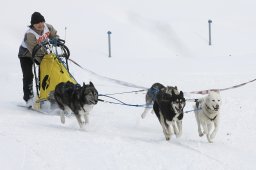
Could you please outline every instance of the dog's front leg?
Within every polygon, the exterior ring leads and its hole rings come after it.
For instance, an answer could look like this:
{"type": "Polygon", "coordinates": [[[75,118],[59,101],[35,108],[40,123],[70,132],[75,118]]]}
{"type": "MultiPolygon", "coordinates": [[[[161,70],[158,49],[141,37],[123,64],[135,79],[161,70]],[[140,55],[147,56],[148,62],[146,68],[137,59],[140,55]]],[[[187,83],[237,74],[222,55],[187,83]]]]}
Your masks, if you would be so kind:
{"type": "MultiPolygon", "coordinates": [[[[82,128],[82,130],[85,126],[86,121],[85,118],[86,115],[82,115],[84,114],[80,115],[80,128],[82,128]]],[[[86,118],[87,120],[87,117],[86,118]]]]}
{"type": "Polygon", "coordinates": [[[75,114],[77,120],[80,127],[81,128],[83,129],[85,124],[85,120],[83,115],[79,114],[75,114]]]}
{"type": "Polygon", "coordinates": [[[170,139],[170,135],[168,131],[169,131],[168,128],[169,127],[164,127],[163,130],[166,140],[169,141],[170,139]]]}
{"type": "Polygon", "coordinates": [[[79,127],[84,128],[85,126],[89,121],[88,114],[89,116],[89,111],[81,111],[79,112],[81,124],[81,126],[79,127]]]}
{"type": "Polygon", "coordinates": [[[159,118],[158,118],[163,130],[163,132],[167,141],[170,140],[169,129],[169,127],[167,126],[169,126],[165,119],[163,117],[161,112],[159,112],[159,118]]]}
{"type": "Polygon", "coordinates": [[[176,121],[178,129],[178,134],[176,134],[176,137],[179,138],[182,134],[182,120],[177,120],[179,121],[176,121]]]}
{"type": "Polygon", "coordinates": [[[210,136],[210,138],[212,141],[215,137],[219,127],[218,119],[217,119],[215,120],[214,121],[214,129],[210,136]]]}
{"type": "Polygon", "coordinates": [[[63,124],[65,124],[65,119],[64,110],[59,110],[61,122],[63,124]]]}
{"type": "Polygon", "coordinates": [[[176,138],[179,133],[179,129],[178,129],[176,121],[172,121],[172,125],[174,133],[176,136],[176,138]]]}
{"type": "Polygon", "coordinates": [[[213,124],[211,122],[207,124],[207,131],[208,131],[207,135],[207,139],[209,143],[212,143],[213,142],[210,136],[210,131],[211,133],[213,124]]]}
{"type": "Polygon", "coordinates": [[[75,114],[75,116],[77,120],[80,127],[81,128],[82,123],[80,117],[80,115],[79,114],[75,114]]]}
{"type": "Polygon", "coordinates": [[[210,132],[208,130],[207,123],[205,121],[201,121],[201,124],[203,128],[203,134],[207,134],[206,135],[210,132]]]}
{"type": "Polygon", "coordinates": [[[195,114],[197,124],[198,128],[198,133],[201,138],[203,135],[204,135],[202,131],[201,125],[202,123],[199,118],[199,112],[196,111],[195,114]]]}
{"type": "Polygon", "coordinates": [[[162,127],[164,135],[165,135],[166,140],[170,140],[170,136],[168,132],[168,128],[169,128],[167,124],[165,124],[165,122],[160,120],[160,123],[162,127]]]}
{"type": "Polygon", "coordinates": [[[171,138],[171,137],[174,133],[174,126],[173,128],[174,124],[173,125],[174,121],[166,121],[166,126],[167,124],[166,129],[166,133],[165,136],[167,141],[168,139],[168,142],[171,138]]]}
{"type": "Polygon", "coordinates": [[[141,115],[141,118],[144,119],[149,111],[151,109],[146,107],[149,107],[147,105],[143,112],[141,115]]]}
{"type": "Polygon", "coordinates": [[[87,111],[84,115],[85,124],[89,123],[89,116],[88,118],[89,114],[87,111]]]}

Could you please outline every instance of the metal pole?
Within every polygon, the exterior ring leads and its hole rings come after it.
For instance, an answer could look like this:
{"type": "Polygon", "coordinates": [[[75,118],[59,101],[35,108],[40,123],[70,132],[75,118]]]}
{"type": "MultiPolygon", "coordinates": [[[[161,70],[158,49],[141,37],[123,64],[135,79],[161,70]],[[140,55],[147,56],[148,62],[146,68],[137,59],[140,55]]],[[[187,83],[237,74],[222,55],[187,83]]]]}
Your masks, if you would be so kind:
{"type": "Polygon", "coordinates": [[[108,36],[108,40],[109,54],[109,59],[111,56],[111,36],[110,38],[111,32],[109,31],[107,32],[108,36]]]}
{"type": "Polygon", "coordinates": [[[209,28],[209,45],[212,45],[211,38],[211,26],[212,20],[208,20],[209,28]]]}
{"type": "Polygon", "coordinates": [[[67,27],[65,27],[65,35],[64,39],[66,42],[66,33],[67,27]]]}

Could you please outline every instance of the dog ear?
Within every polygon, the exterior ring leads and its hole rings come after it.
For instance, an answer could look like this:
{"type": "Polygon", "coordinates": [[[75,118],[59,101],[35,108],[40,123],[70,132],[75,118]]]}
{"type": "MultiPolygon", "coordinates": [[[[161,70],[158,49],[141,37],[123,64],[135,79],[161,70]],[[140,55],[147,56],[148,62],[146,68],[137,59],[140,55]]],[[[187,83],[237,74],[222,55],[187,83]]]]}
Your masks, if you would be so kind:
{"type": "Polygon", "coordinates": [[[164,100],[168,101],[172,100],[172,96],[173,97],[171,94],[167,93],[161,93],[161,96],[157,96],[162,100],[164,100]]]}
{"type": "Polygon", "coordinates": [[[94,84],[90,81],[90,86],[93,86],[94,88],[94,84]]]}
{"type": "Polygon", "coordinates": [[[183,96],[184,96],[183,91],[180,91],[180,95],[183,96]]]}
{"type": "Polygon", "coordinates": [[[171,90],[172,96],[176,95],[174,91],[174,89],[171,90]]]}

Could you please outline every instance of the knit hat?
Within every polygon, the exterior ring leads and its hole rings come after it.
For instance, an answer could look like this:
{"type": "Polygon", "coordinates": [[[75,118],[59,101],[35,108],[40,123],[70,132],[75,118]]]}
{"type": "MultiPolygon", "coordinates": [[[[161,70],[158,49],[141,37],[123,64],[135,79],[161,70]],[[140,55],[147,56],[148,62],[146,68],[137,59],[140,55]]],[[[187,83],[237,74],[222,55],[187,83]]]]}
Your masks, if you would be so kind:
{"type": "Polygon", "coordinates": [[[31,17],[31,25],[37,24],[41,22],[45,22],[45,20],[43,16],[38,12],[34,12],[31,17]]]}

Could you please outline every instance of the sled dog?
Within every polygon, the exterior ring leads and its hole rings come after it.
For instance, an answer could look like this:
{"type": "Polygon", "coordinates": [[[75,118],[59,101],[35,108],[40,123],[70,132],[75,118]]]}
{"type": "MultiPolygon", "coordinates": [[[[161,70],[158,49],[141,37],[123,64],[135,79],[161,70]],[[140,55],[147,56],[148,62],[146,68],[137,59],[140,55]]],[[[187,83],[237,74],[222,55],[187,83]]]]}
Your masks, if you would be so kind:
{"type": "Polygon", "coordinates": [[[219,92],[211,91],[207,96],[196,101],[196,104],[194,105],[196,121],[197,121],[198,129],[199,136],[201,137],[205,134],[209,143],[212,143],[215,137],[218,130],[219,125],[219,121],[220,107],[222,103],[221,97],[219,92]]]}
{"type": "Polygon", "coordinates": [[[183,92],[182,91],[178,91],[177,88],[169,88],[171,89],[166,88],[162,88],[157,94],[153,105],[153,109],[162,127],[163,131],[164,134],[167,141],[170,140],[172,135],[175,133],[176,137],[180,137],[182,133],[182,128],[183,110],[186,104],[186,103],[183,92]]]}
{"type": "Polygon", "coordinates": [[[141,115],[142,119],[144,119],[149,111],[151,110],[152,114],[153,112],[153,108],[152,111],[150,106],[153,105],[154,102],[156,98],[156,96],[160,90],[167,91],[171,92],[172,88],[175,92],[176,93],[178,93],[178,90],[176,86],[175,87],[169,86],[165,87],[165,86],[159,83],[154,83],[147,91],[145,98],[145,102],[146,102],[145,106],[146,106],[142,114],[141,115]]]}
{"type": "Polygon", "coordinates": [[[87,86],[84,82],[82,87],[78,84],[72,84],[74,83],[67,81],[69,82],[63,82],[58,84],[55,89],[54,93],[54,97],[60,109],[62,110],[60,114],[61,118],[61,121],[64,125],[65,121],[65,113],[73,112],[76,117],[77,120],[80,127],[80,128],[84,128],[85,124],[89,122],[88,116],[94,105],[96,105],[98,101],[98,93],[92,82],[90,82],[87,86]]]}

